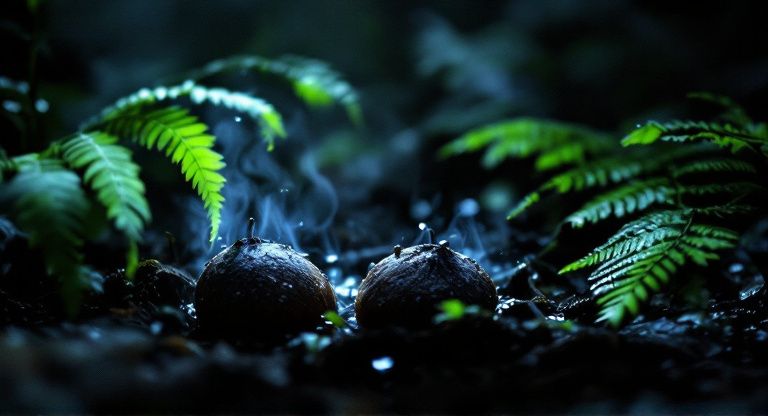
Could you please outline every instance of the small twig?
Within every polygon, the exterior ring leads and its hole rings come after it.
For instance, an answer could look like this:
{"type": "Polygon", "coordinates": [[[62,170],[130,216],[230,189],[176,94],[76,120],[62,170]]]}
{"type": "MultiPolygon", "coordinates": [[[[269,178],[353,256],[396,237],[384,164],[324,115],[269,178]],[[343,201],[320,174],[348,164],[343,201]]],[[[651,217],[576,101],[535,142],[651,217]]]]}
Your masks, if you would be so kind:
{"type": "Polygon", "coordinates": [[[254,238],[255,219],[251,216],[248,221],[247,229],[247,233],[246,234],[247,238],[254,238]]]}

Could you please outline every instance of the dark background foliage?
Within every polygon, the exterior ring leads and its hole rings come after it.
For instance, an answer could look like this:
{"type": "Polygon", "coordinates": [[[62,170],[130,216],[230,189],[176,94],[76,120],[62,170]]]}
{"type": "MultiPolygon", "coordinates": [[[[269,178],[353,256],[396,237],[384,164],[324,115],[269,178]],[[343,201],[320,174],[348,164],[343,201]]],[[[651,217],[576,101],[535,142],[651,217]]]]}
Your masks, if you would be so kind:
{"type": "MultiPolygon", "coordinates": [[[[448,92],[461,94],[479,101],[490,100],[505,104],[504,112],[545,115],[614,129],[620,121],[679,100],[688,91],[706,89],[734,96],[757,106],[765,96],[768,83],[766,30],[755,4],[747,2],[719,2],[707,3],[607,1],[394,1],[302,0],[286,2],[227,0],[213,2],[119,0],[104,2],[75,0],[43,2],[45,37],[50,41],[42,55],[42,78],[56,85],[70,87],[70,94],[89,99],[86,107],[65,119],[68,124],[125,92],[221,56],[246,52],[272,56],[289,53],[318,57],[334,64],[360,86],[388,90],[369,105],[371,114],[393,106],[403,123],[415,123],[431,110],[428,104],[448,92]],[[423,74],[440,81],[433,89],[423,85],[423,74]]],[[[24,45],[9,29],[2,32],[3,55],[0,62],[7,76],[24,77],[24,45]]],[[[25,20],[24,3],[3,2],[3,15],[16,14],[25,20]]]]}

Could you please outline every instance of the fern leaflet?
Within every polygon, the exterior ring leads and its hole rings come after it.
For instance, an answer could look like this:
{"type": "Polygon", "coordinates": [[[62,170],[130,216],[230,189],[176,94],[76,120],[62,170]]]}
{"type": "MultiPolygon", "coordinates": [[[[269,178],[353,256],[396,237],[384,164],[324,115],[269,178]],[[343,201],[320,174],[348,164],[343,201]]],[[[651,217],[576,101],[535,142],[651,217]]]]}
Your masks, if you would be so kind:
{"type": "Polygon", "coordinates": [[[281,116],[272,105],[260,98],[240,92],[234,92],[221,88],[211,88],[199,85],[190,80],[181,84],[169,87],[160,86],[153,89],[143,88],[135,93],[121,99],[111,106],[104,109],[100,117],[92,120],[85,124],[81,129],[86,130],[97,128],[103,122],[120,117],[125,113],[132,114],[148,105],[169,100],[176,100],[182,97],[189,97],[191,102],[195,104],[202,104],[206,103],[216,106],[220,106],[249,115],[260,127],[261,133],[270,151],[274,146],[274,141],[276,137],[284,138],[286,135],[281,116]]]}
{"type": "Polygon", "coordinates": [[[688,163],[672,166],[670,170],[673,177],[678,178],[691,174],[710,172],[731,172],[756,173],[755,167],[750,163],[741,160],[729,158],[713,158],[711,159],[695,160],[688,163]]]}
{"type": "Polygon", "coordinates": [[[132,241],[139,241],[145,224],[152,217],[144,193],[144,186],[139,176],[139,167],[131,160],[131,153],[127,148],[117,145],[118,138],[102,132],[91,132],[89,133],[80,133],[61,143],[61,158],[74,169],[84,169],[83,181],[91,186],[96,192],[96,196],[106,209],[107,217],[113,221],[116,228],[122,231],[132,241]]]}
{"type": "MultiPolygon", "coordinates": [[[[651,154],[643,152],[620,158],[606,158],[598,160],[586,166],[575,168],[556,175],[542,185],[536,190],[525,197],[509,212],[508,219],[515,218],[539,201],[545,194],[554,193],[564,194],[571,192],[578,192],[594,188],[600,188],[623,183],[639,177],[667,171],[672,177],[677,178],[692,174],[710,172],[733,172],[754,173],[755,169],[752,164],[737,159],[718,157],[701,158],[706,152],[695,146],[687,146],[655,156],[651,154]],[[687,162],[692,155],[699,158],[687,162]]],[[[623,190],[630,191],[630,187],[623,190]]]]}
{"type": "Polygon", "coordinates": [[[610,184],[617,184],[636,177],[644,173],[651,172],[659,167],[656,163],[626,158],[618,159],[603,159],[586,166],[572,169],[554,176],[535,191],[524,197],[508,214],[507,218],[511,219],[516,217],[536,203],[546,194],[554,192],[561,194],[598,187],[604,187],[610,184]]]}
{"type": "Polygon", "coordinates": [[[538,155],[535,164],[540,171],[583,162],[588,155],[598,154],[611,147],[610,139],[604,134],[576,125],[532,118],[518,118],[485,126],[471,131],[443,147],[439,153],[445,157],[487,149],[482,162],[488,168],[492,168],[509,158],[522,158],[538,155]]]}
{"type": "Polygon", "coordinates": [[[648,209],[654,205],[673,205],[679,203],[681,198],[685,196],[744,196],[762,192],[766,189],[752,182],[745,181],[741,182],[719,183],[689,185],[673,184],[669,179],[661,177],[627,184],[593,198],[580,209],[569,216],[564,220],[576,228],[580,228],[588,222],[595,223],[612,216],[618,218],[648,209]]]}
{"type": "Polygon", "coordinates": [[[171,158],[173,162],[181,165],[181,171],[187,181],[191,181],[194,188],[202,199],[211,224],[210,241],[214,241],[219,229],[224,198],[221,192],[226,180],[219,172],[225,167],[222,156],[213,150],[215,137],[206,133],[207,127],[186,109],[174,106],[149,112],[134,111],[123,113],[118,117],[109,119],[104,125],[105,130],[115,135],[130,138],[144,147],[161,151],[171,158]]]}
{"type": "Polygon", "coordinates": [[[296,56],[284,56],[277,59],[270,59],[254,55],[245,55],[227,58],[211,62],[201,69],[190,74],[190,78],[197,80],[216,75],[223,72],[238,70],[255,70],[261,72],[273,74],[287,79],[292,85],[297,96],[311,106],[327,106],[335,102],[344,106],[350,119],[357,124],[362,123],[362,114],[357,93],[348,82],[344,80],[338,72],[322,61],[296,56]]]}
{"type": "Polygon", "coordinates": [[[619,218],[627,214],[644,210],[654,204],[670,204],[674,202],[673,196],[675,189],[666,178],[654,178],[647,180],[630,183],[594,198],[580,209],[567,217],[565,221],[570,223],[575,228],[581,227],[588,222],[594,223],[612,216],[619,218]]]}
{"type": "Polygon", "coordinates": [[[748,115],[744,108],[729,97],[710,93],[708,92],[694,92],[688,94],[687,97],[691,99],[696,99],[714,104],[721,107],[724,111],[719,118],[723,120],[734,124],[745,129],[750,129],[753,125],[753,121],[748,115]]]}
{"type": "Polygon", "coordinates": [[[724,124],[700,121],[682,121],[678,120],[662,123],[651,121],[633,131],[622,140],[622,145],[626,146],[637,145],[647,145],[658,141],[673,142],[711,142],[723,148],[729,149],[734,153],[745,148],[754,150],[768,144],[768,137],[755,135],[751,132],[728,123],[724,124]]]}

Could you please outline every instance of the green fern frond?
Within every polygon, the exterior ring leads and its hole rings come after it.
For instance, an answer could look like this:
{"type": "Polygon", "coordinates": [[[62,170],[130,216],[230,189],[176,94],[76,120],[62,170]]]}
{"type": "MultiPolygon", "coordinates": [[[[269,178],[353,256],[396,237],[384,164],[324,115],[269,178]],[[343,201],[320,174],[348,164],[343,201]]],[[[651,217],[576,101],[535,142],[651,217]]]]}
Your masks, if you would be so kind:
{"type": "Polygon", "coordinates": [[[580,209],[567,217],[565,221],[570,223],[573,227],[578,228],[589,222],[594,223],[612,216],[619,218],[635,212],[644,210],[655,204],[670,204],[674,203],[675,188],[667,178],[654,178],[648,180],[633,182],[610,191],[594,198],[580,209]]]}
{"type": "Polygon", "coordinates": [[[276,137],[284,138],[286,135],[281,116],[274,107],[263,99],[240,92],[235,92],[222,88],[210,88],[196,84],[192,81],[187,81],[181,84],[169,87],[160,86],[153,89],[144,88],[135,93],[121,99],[111,106],[104,109],[100,117],[90,121],[83,126],[80,130],[90,130],[98,127],[100,123],[129,114],[137,113],[148,105],[189,96],[190,101],[195,104],[210,104],[216,106],[221,106],[250,116],[260,127],[261,133],[270,150],[274,149],[274,142],[276,137]]]}
{"type": "Polygon", "coordinates": [[[509,158],[522,158],[537,155],[536,165],[539,170],[547,170],[583,162],[587,156],[601,153],[611,147],[611,141],[607,135],[577,125],[533,118],[518,118],[485,126],[471,131],[441,148],[440,155],[446,157],[487,149],[482,162],[488,168],[494,167],[509,158]]]}
{"type": "Polygon", "coordinates": [[[703,92],[693,92],[688,94],[687,97],[691,99],[696,99],[714,104],[722,107],[724,111],[719,117],[723,120],[732,123],[743,128],[748,129],[753,125],[753,121],[748,115],[744,108],[729,97],[702,91],[703,92]]]}
{"type": "Polygon", "coordinates": [[[140,241],[144,225],[150,220],[151,216],[144,192],[144,186],[139,176],[139,168],[132,160],[131,153],[127,148],[117,145],[118,138],[102,132],[90,132],[88,133],[79,133],[61,144],[61,157],[71,168],[83,170],[83,181],[93,188],[99,201],[106,209],[107,218],[113,221],[116,228],[124,233],[132,241],[140,241]]]}
{"type": "Polygon", "coordinates": [[[335,102],[345,107],[348,115],[353,122],[358,124],[362,123],[362,114],[357,93],[348,82],[343,79],[340,74],[323,61],[295,56],[285,56],[275,59],[270,59],[254,55],[232,57],[211,62],[200,70],[190,74],[191,78],[197,80],[224,72],[240,70],[250,70],[277,75],[288,80],[292,85],[297,96],[311,106],[327,106],[335,102]]]}
{"type": "MultiPolygon", "coordinates": [[[[751,121],[743,109],[727,98],[704,94],[694,96],[714,102],[726,108],[719,122],[687,121],[649,122],[629,134],[622,142],[629,152],[619,157],[599,157],[553,176],[533,192],[525,196],[509,214],[508,218],[514,218],[551,194],[563,194],[601,188],[607,188],[565,219],[575,227],[613,217],[623,217],[666,204],[665,211],[652,211],[626,224],[606,242],[582,258],[564,266],[559,273],[567,273],[589,267],[595,267],[589,278],[592,283],[591,289],[601,308],[599,320],[619,326],[629,315],[634,316],[653,292],[658,292],[684,264],[704,266],[718,257],[718,252],[736,246],[739,235],[733,230],[712,225],[706,221],[719,218],[718,223],[758,209],[749,202],[764,200],[765,188],[755,174],[762,171],[752,157],[726,156],[712,143],[735,153],[746,147],[768,157],[768,125],[751,121]],[[664,148],[659,142],[670,142],[664,148]]],[[[567,148],[571,143],[550,139],[544,146],[535,141],[517,140],[514,128],[507,132],[504,122],[472,131],[442,148],[441,156],[486,150],[485,162],[491,166],[508,157],[538,156],[537,168],[559,167],[583,157],[578,147],[567,148]],[[508,142],[502,140],[506,135],[513,138],[508,142]],[[560,154],[571,155],[561,159],[560,154]]],[[[530,131],[519,136],[535,137],[530,131]]]]}
{"type": "Polygon", "coordinates": [[[756,169],[752,164],[741,160],[729,158],[714,158],[710,159],[696,160],[684,164],[672,166],[670,170],[673,177],[678,178],[686,175],[699,173],[712,172],[732,172],[755,173],[756,169]]]}
{"type": "Polygon", "coordinates": [[[681,189],[681,193],[700,196],[705,195],[746,195],[765,192],[767,189],[753,182],[743,181],[741,182],[719,183],[715,183],[699,185],[693,185],[687,186],[681,189]]]}
{"type": "Polygon", "coordinates": [[[524,196],[522,200],[512,209],[508,212],[507,217],[508,220],[515,218],[534,205],[540,201],[544,192],[550,188],[539,187],[541,188],[536,191],[530,193],[524,196]]]}
{"type": "Polygon", "coordinates": [[[527,195],[508,213],[507,218],[512,219],[518,216],[535,204],[539,202],[544,195],[554,192],[563,194],[575,191],[579,191],[595,187],[603,187],[611,183],[620,183],[637,176],[643,172],[643,162],[617,159],[605,159],[583,167],[575,168],[557,175],[553,177],[542,185],[536,190],[527,195]]]}
{"type": "Polygon", "coordinates": [[[740,236],[732,230],[693,221],[698,210],[686,209],[651,213],[627,224],[615,235],[587,256],[568,265],[561,269],[561,274],[591,266],[600,265],[588,278],[592,283],[591,289],[601,309],[598,321],[607,321],[616,327],[629,315],[636,315],[642,303],[648,300],[650,294],[659,291],[677,271],[679,267],[690,261],[701,266],[706,266],[708,261],[718,259],[717,251],[734,247],[740,236]]]}
{"type": "Polygon", "coordinates": [[[622,145],[626,146],[637,145],[648,145],[658,141],[683,143],[684,142],[711,142],[722,148],[730,149],[734,153],[746,148],[754,150],[768,143],[768,138],[756,136],[753,132],[740,128],[728,123],[724,124],[700,121],[682,121],[678,120],[662,123],[651,121],[633,131],[622,140],[622,145]]]}
{"type": "Polygon", "coordinates": [[[187,181],[191,181],[193,187],[201,198],[211,223],[210,242],[214,241],[219,229],[224,198],[221,191],[226,180],[219,172],[225,167],[222,156],[213,150],[215,137],[206,133],[208,127],[202,123],[186,109],[174,106],[144,113],[140,111],[126,112],[105,122],[103,126],[104,130],[117,136],[130,138],[145,148],[162,151],[181,167],[181,171],[187,181]]]}
{"type": "MultiPolygon", "coordinates": [[[[656,177],[650,179],[629,183],[594,197],[581,208],[567,217],[564,221],[571,224],[575,228],[579,228],[588,223],[596,223],[612,216],[618,218],[648,209],[655,205],[673,205],[680,202],[681,198],[688,196],[702,196],[707,195],[720,196],[747,195],[765,192],[765,188],[753,182],[746,181],[702,184],[681,184],[664,177],[656,177]]],[[[671,167],[672,176],[677,178],[694,173],[713,172],[756,172],[751,164],[737,160],[719,159],[693,162],[679,167],[671,167]]]]}
{"type": "Polygon", "coordinates": [[[555,169],[562,166],[578,163],[584,161],[586,157],[585,152],[585,146],[581,143],[576,142],[568,144],[564,144],[556,148],[544,151],[535,159],[535,168],[540,171],[555,169]]]}
{"type": "Polygon", "coordinates": [[[14,199],[13,212],[15,220],[21,229],[28,233],[30,245],[41,250],[49,274],[60,279],[67,304],[71,313],[78,303],[78,294],[83,282],[83,274],[81,248],[83,244],[82,233],[85,217],[90,205],[77,174],[64,168],[59,161],[29,157],[19,167],[19,171],[4,187],[2,194],[14,199]]]}
{"type": "Polygon", "coordinates": [[[597,187],[604,187],[610,184],[618,184],[634,178],[644,173],[649,173],[659,169],[659,164],[653,161],[630,158],[613,158],[599,160],[586,166],[575,168],[554,176],[535,191],[525,196],[508,214],[507,219],[513,219],[541,200],[544,195],[551,193],[557,193],[562,194],[581,191],[597,187]]]}
{"type": "Polygon", "coordinates": [[[139,176],[139,168],[132,160],[130,151],[126,148],[116,144],[119,139],[104,132],[95,131],[87,133],[78,133],[62,142],[55,142],[48,151],[60,158],[71,168],[82,170],[83,181],[91,186],[96,193],[96,197],[106,210],[106,217],[113,222],[116,228],[125,234],[128,240],[128,249],[126,253],[125,275],[129,278],[133,277],[139,257],[137,242],[141,240],[141,234],[145,225],[151,218],[149,207],[144,195],[145,187],[139,176]]]}
{"type": "Polygon", "coordinates": [[[199,104],[208,103],[217,106],[222,106],[231,110],[247,114],[259,124],[262,136],[267,143],[269,152],[274,149],[274,141],[276,137],[283,138],[287,137],[283,125],[281,115],[275,110],[273,106],[264,100],[241,92],[235,92],[222,88],[209,88],[197,85],[193,87],[190,94],[190,98],[193,103],[199,104]]]}
{"type": "Polygon", "coordinates": [[[667,151],[660,155],[648,152],[638,152],[623,157],[613,158],[602,158],[583,166],[571,169],[554,176],[534,191],[522,199],[508,214],[508,219],[512,219],[520,215],[548,194],[554,193],[563,194],[616,185],[644,176],[656,175],[661,172],[670,172],[675,177],[683,176],[687,174],[709,172],[754,172],[755,168],[751,164],[736,159],[707,157],[707,159],[689,161],[692,157],[701,158],[708,155],[705,150],[696,146],[687,146],[667,151]]]}
{"type": "Polygon", "coordinates": [[[662,211],[649,214],[639,219],[626,224],[604,244],[596,248],[588,255],[563,267],[559,272],[561,274],[577,270],[594,265],[601,262],[639,251],[675,231],[669,228],[686,224],[688,211],[662,211]]]}

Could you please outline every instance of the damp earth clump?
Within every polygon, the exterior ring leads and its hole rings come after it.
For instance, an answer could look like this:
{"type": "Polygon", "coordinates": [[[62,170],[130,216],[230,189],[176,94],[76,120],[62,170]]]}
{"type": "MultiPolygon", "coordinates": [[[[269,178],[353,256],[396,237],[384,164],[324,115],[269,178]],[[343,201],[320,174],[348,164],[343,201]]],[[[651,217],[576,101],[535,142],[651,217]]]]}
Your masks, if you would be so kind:
{"type": "Polygon", "coordinates": [[[493,311],[497,303],[497,295],[495,285],[489,276],[476,261],[449,248],[448,243],[443,241],[438,244],[424,244],[407,248],[395,247],[393,254],[383,259],[370,270],[360,286],[355,305],[357,320],[363,328],[378,328],[390,326],[425,327],[431,324],[441,302],[450,299],[456,299],[468,305],[476,305],[485,310],[493,311]]]}

